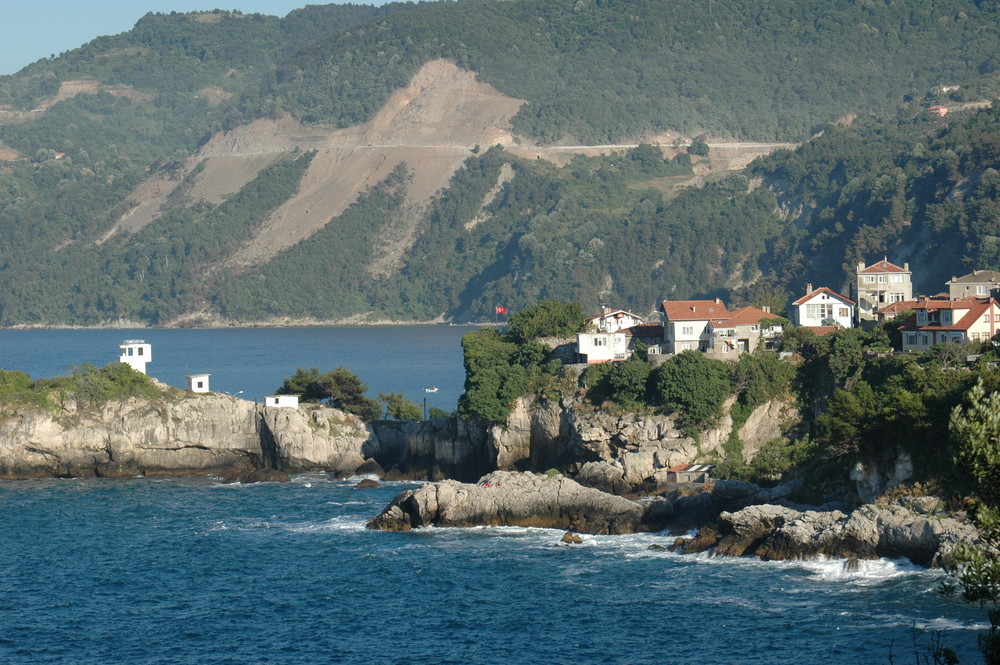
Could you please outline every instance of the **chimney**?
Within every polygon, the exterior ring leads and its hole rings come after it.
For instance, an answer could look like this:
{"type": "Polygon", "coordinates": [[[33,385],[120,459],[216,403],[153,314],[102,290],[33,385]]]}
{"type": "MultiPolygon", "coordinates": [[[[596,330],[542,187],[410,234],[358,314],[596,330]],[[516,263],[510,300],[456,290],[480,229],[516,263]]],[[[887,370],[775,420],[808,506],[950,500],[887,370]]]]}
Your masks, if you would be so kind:
{"type": "Polygon", "coordinates": [[[858,269],[857,267],[858,272],[861,272],[865,270],[866,266],[864,261],[859,261],[858,264],[858,269]]]}
{"type": "Polygon", "coordinates": [[[763,306],[762,307],[762,311],[769,314],[771,313],[771,308],[769,305],[765,305],[763,306]]]}
{"type": "Polygon", "coordinates": [[[717,304],[721,304],[721,299],[718,297],[717,296],[714,300],[715,303],[717,304]]]}
{"type": "Polygon", "coordinates": [[[813,292],[813,286],[811,283],[807,283],[806,288],[806,295],[807,295],[813,292]]]}
{"type": "Polygon", "coordinates": [[[903,268],[904,266],[904,271],[910,272],[909,271],[909,266],[908,262],[905,262],[903,268]]]}

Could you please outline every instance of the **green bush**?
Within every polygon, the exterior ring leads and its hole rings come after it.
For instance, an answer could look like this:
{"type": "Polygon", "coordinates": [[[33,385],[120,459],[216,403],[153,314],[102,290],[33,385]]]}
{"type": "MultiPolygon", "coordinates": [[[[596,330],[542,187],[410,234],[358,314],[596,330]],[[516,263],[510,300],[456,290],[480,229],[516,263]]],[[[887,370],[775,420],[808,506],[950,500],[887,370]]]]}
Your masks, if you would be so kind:
{"type": "Polygon", "coordinates": [[[725,363],[707,357],[701,352],[689,350],[671,358],[658,368],[654,381],[656,393],[663,409],[679,413],[681,424],[687,427],[710,427],[717,423],[723,414],[723,406],[726,399],[732,393],[731,370],[725,363]]]}

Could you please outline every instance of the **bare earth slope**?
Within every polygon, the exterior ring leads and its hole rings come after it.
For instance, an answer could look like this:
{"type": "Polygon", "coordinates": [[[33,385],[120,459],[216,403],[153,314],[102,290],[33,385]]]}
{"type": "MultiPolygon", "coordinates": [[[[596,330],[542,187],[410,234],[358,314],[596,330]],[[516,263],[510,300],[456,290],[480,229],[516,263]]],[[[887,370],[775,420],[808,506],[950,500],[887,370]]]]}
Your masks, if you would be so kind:
{"type": "MultiPolygon", "coordinates": [[[[341,214],[360,194],[386,177],[399,162],[406,162],[413,173],[406,205],[417,208],[444,187],[475,145],[511,144],[509,121],[524,102],[503,96],[490,86],[476,81],[476,76],[443,59],[427,63],[406,88],[395,92],[369,124],[340,130],[304,126],[289,117],[278,120],[260,120],[215,137],[191,158],[180,173],[156,175],[133,192],[134,206],[107,235],[122,231],[132,234],[159,217],[162,202],[199,163],[205,164],[188,195],[191,201],[218,203],[251,181],[266,165],[297,148],[318,151],[296,194],[267,220],[256,237],[230,259],[230,267],[244,268],[265,263],[280,251],[303,240],[341,214]]],[[[397,237],[410,237],[410,229],[398,229],[397,237]]],[[[400,255],[406,246],[400,246],[390,253],[400,255]]]]}
{"type": "MultiPolygon", "coordinates": [[[[370,123],[340,130],[304,125],[289,116],[275,120],[262,119],[214,137],[176,171],[158,173],[137,188],[131,198],[134,205],[105,235],[105,239],[118,232],[133,234],[161,216],[164,203],[184,179],[202,166],[185,196],[188,204],[201,201],[218,204],[238,191],[274,161],[298,149],[317,151],[297,193],[267,219],[258,233],[227,261],[227,269],[243,270],[266,263],[278,253],[309,237],[341,214],[359,195],[385,178],[399,162],[405,162],[413,175],[403,212],[398,219],[388,220],[369,272],[374,275],[390,272],[413,242],[420,215],[432,197],[444,188],[475,146],[505,145],[513,154],[565,163],[575,154],[599,154],[626,149],[633,145],[579,146],[534,146],[514,140],[509,121],[525,102],[505,96],[447,60],[438,59],[424,65],[406,88],[396,91],[370,123]]],[[[741,167],[752,157],[772,151],[777,144],[755,144],[747,149],[727,148],[736,153],[715,168],[741,167]]],[[[694,185],[706,174],[701,173],[691,180],[694,185]]],[[[672,137],[677,145],[684,145],[680,137],[672,137]]]]}

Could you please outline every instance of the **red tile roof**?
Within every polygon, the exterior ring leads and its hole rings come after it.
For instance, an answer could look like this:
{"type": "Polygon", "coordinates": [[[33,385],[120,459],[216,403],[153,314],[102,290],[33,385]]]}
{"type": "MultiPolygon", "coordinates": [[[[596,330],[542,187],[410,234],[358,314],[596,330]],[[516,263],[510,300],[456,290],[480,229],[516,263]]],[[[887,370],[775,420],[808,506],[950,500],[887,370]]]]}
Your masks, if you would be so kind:
{"type": "Polygon", "coordinates": [[[816,289],[791,304],[798,305],[804,304],[814,296],[821,293],[826,293],[840,300],[846,304],[854,305],[856,302],[826,287],[820,287],[822,288],[816,289]]]}
{"type": "Polygon", "coordinates": [[[765,319],[776,319],[783,318],[776,315],[752,306],[746,306],[731,313],[730,325],[741,325],[756,324],[765,319]]]}
{"type": "Polygon", "coordinates": [[[833,333],[839,330],[840,328],[833,326],[809,326],[808,329],[812,331],[815,336],[822,336],[833,333]]]}
{"type": "Polygon", "coordinates": [[[930,325],[918,326],[916,322],[916,313],[901,326],[899,330],[908,331],[967,331],[988,311],[992,311],[992,306],[997,304],[994,299],[972,300],[962,300],[948,301],[948,306],[940,306],[946,303],[937,303],[938,307],[922,307],[913,309],[950,309],[960,311],[966,310],[961,319],[951,325],[930,325]]]}
{"type": "Polygon", "coordinates": [[[712,300],[691,300],[689,301],[662,301],[661,309],[668,321],[721,320],[729,319],[730,315],[723,303],[712,300]]]}
{"type": "Polygon", "coordinates": [[[900,267],[885,260],[876,263],[863,269],[858,271],[859,274],[890,273],[909,273],[910,271],[904,268],[900,267]]]}

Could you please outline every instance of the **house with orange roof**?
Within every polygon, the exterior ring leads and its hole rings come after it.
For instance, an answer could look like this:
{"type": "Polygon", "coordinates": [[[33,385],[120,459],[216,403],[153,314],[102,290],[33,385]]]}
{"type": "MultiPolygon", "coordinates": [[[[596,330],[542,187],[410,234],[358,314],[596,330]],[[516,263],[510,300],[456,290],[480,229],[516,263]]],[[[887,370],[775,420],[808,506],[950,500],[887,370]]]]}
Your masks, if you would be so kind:
{"type": "Polygon", "coordinates": [[[793,322],[796,326],[813,328],[818,332],[828,332],[843,328],[849,328],[853,327],[855,302],[848,298],[826,287],[814,289],[811,283],[806,286],[806,295],[792,303],[792,316],[793,322]]]}
{"type": "Polygon", "coordinates": [[[724,327],[730,318],[730,314],[720,299],[709,300],[662,301],[661,308],[663,315],[663,341],[662,350],[664,354],[677,354],[687,350],[712,351],[716,341],[711,332],[715,327],[724,327]]]}
{"type": "Polygon", "coordinates": [[[914,315],[901,327],[903,351],[924,351],[937,344],[951,342],[964,345],[969,344],[985,343],[992,340],[1000,330],[1000,304],[992,297],[984,299],[946,299],[921,297],[913,305],[914,315]]]}
{"type": "Polygon", "coordinates": [[[711,332],[718,341],[713,347],[722,349],[726,354],[730,349],[738,354],[755,351],[762,343],[769,344],[777,341],[782,331],[781,318],[771,313],[768,308],[762,309],[750,306],[746,306],[732,312],[727,322],[710,322],[711,332]]]}
{"type": "Polygon", "coordinates": [[[856,276],[857,311],[859,320],[877,320],[877,311],[889,304],[913,299],[912,275],[907,262],[901,267],[890,262],[886,258],[868,267],[863,261],[858,262],[856,276]]]}

